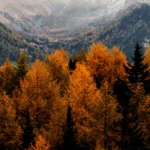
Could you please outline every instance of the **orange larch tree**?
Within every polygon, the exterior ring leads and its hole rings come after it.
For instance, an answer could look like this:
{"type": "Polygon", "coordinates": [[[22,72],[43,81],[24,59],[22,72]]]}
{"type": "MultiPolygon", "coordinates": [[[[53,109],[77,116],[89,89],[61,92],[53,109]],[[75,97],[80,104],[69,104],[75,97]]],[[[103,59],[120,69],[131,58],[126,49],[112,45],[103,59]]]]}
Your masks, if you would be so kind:
{"type": "Polygon", "coordinates": [[[78,64],[77,63],[76,68],[73,72],[70,78],[70,82],[68,94],[68,101],[72,107],[73,113],[73,117],[76,121],[76,125],[78,133],[78,140],[81,145],[82,145],[82,142],[87,144],[88,148],[95,146],[95,143],[97,138],[100,133],[97,132],[98,128],[98,125],[96,115],[98,113],[102,113],[98,111],[103,108],[100,107],[104,107],[100,104],[102,104],[102,96],[99,90],[97,90],[95,82],[94,83],[93,78],[85,65],[78,64]]]}
{"type": "Polygon", "coordinates": [[[97,85],[97,87],[100,87],[101,83],[104,79],[108,79],[112,69],[112,58],[111,60],[112,55],[110,51],[106,46],[99,42],[100,43],[94,44],[91,46],[89,51],[87,55],[87,64],[91,73],[94,77],[96,81],[97,85]]]}
{"type": "MultiPolygon", "coordinates": [[[[33,132],[35,135],[42,134],[47,137],[52,144],[50,142],[50,145],[54,145],[53,141],[51,141],[51,136],[53,136],[53,138],[58,140],[55,135],[59,133],[53,129],[62,126],[61,121],[58,124],[57,118],[59,118],[59,113],[56,113],[56,111],[59,112],[59,110],[57,110],[58,105],[62,106],[61,105],[61,99],[59,91],[59,85],[57,85],[52,76],[45,63],[38,60],[36,62],[32,64],[31,68],[28,72],[24,78],[20,83],[20,87],[21,89],[20,94],[15,97],[16,100],[18,104],[20,114],[24,114],[29,111],[29,117],[31,121],[31,125],[33,129],[33,132]],[[54,126],[51,125],[51,121],[52,123],[54,126]],[[57,122],[57,125],[54,123],[57,122]],[[55,115],[57,114],[58,116],[55,115]]],[[[21,119],[21,124],[26,121],[26,117],[21,119]]],[[[60,116],[64,114],[60,113],[60,116]]]]}
{"type": "Polygon", "coordinates": [[[4,66],[3,64],[0,68],[0,91],[5,91],[7,95],[8,93],[9,95],[13,93],[12,92],[14,89],[15,88],[14,83],[15,70],[13,66],[9,60],[8,58],[7,58],[4,64],[4,66]]]}
{"type": "Polygon", "coordinates": [[[35,146],[32,145],[28,150],[50,150],[50,144],[49,143],[44,136],[40,135],[38,135],[35,141],[35,145],[34,143],[35,146]]]}
{"type": "Polygon", "coordinates": [[[5,94],[4,94],[0,96],[0,149],[8,149],[12,150],[21,148],[21,144],[22,142],[21,140],[22,130],[19,124],[17,119],[16,118],[16,111],[14,105],[15,107],[14,101],[11,99],[5,94]]]}
{"type": "Polygon", "coordinates": [[[124,66],[128,66],[127,63],[126,57],[125,54],[122,53],[120,49],[116,46],[114,47],[113,48],[111,52],[112,56],[111,58],[112,60],[112,67],[111,71],[110,78],[112,78],[112,82],[114,82],[117,80],[115,79],[120,79],[125,80],[127,76],[127,74],[125,70],[124,66]]]}
{"type": "Polygon", "coordinates": [[[60,94],[63,96],[67,90],[67,89],[69,82],[69,70],[68,65],[69,61],[68,54],[65,50],[61,49],[62,50],[57,50],[45,58],[45,62],[48,68],[48,70],[51,74],[54,81],[56,81],[57,85],[58,83],[60,87],[60,94]]]}

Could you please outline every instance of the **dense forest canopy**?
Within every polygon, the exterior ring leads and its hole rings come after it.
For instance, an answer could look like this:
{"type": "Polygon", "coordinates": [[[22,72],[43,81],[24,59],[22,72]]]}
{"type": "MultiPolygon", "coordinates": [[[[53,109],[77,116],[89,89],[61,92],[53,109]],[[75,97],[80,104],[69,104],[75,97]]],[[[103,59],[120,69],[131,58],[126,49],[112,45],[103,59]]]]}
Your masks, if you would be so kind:
{"type": "Polygon", "coordinates": [[[92,45],[87,53],[83,50],[77,54],[70,58],[69,53],[63,49],[55,51],[49,55],[42,61],[38,59],[31,64],[28,60],[28,56],[25,50],[22,52],[16,61],[16,65],[14,67],[8,58],[5,60],[4,64],[0,66],[0,149],[5,150],[23,149],[34,150],[47,150],[51,149],[56,150],[96,150],[109,149],[126,150],[149,149],[150,135],[150,119],[150,74],[149,70],[150,66],[150,61],[149,57],[150,51],[149,47],[144,54],[142,47],[137,43],[135,47],[135,51],[132,64],[128,63],[124,54],[116,46],[110,51],[106,46],[101,43],[97,43],[92,45]]]}

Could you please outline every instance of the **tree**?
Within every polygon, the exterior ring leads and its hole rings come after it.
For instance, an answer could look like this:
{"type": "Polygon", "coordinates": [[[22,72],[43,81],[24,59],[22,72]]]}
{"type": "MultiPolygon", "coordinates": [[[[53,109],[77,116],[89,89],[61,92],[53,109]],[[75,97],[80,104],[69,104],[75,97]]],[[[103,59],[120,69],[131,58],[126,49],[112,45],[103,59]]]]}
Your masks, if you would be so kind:
{"type": "Polygon", "coordinates": [[[62,148],[64,150],[77,150],[79,149],[77,143],[77,138],[76,140],[77,136],[77,131],[75,127],[75,123],[73,119],[72,113],[72,109],[71,106],[68,106],[67,112],[67,116],[66,125],[64,127],[63,143],[62,148]]]}
{"type": "Polygon", "coordinates": [[[86,56],[86,52],[83,48],[81,51],[74,55],[72,59],[75,60],[80,63],[86,62],[86,58],[87,60],[86,56]]]}
{"type": "Polygon", "coordinates": [[[25,76],[28,70],[28,57],[26,52],[24,51],[22,51],[18,60],[17,61],[16,71],[15,80],[15,85],[16,87],[20,87],[20,82],[25,76]]]}
{"type": "Polygon", "coordinates": [[[101,84],[104,79],[109,79],[110,73],[111,75],[112,65],[112,56],[111,52],[106,46],[101,43],[96,43],[98,44],[93,44],[90,48],[90,49],[87,55],[87,64],[89,68],[89,70],[93,76],[97,85],[98,88],[100,88],[101,84]]]}
{"type": "Polygon", "coordinates": [[[49,72],[45,63],[44,63],[39,60],[36,61],[36,62],[32,64],[31,68],[26,75],[24,79],[25,80],[22,80],[20,85],[21,87],[22,94],[27,96],[28,98],[29,99],[33,101],[34,100],[38,101],[36,100],[40,99],[47,100],[47,102],[52,103],[56,98],[58,94],[59,96],[59,89],[52,77],[52,73],[49,72]]]}
{"type": "Polygon", "coordinates": [[[27,149],[30,150],[49,150],[50,148],[50,144],[49,143],[44,136],[40,135],[38,135],[35,142],[35,146],[32,145],[31,148],[27,149]]]}
{"type": "MultiPolygon", "coordinates": [[[[149,108],[150,104],[150,96],[149,94],[147,95],[142,94],[144,95],[139,94],[142,96],[142,102],[140,103],[139,110],[139,119],[141,126],[142,124],[142,128],[144,135],[144,143],[147,149],[149,149],[150,147],[149,142],[150,144],[150,133],[149,135],[150,131],[150,119],[149,121],[150,115],[150,106],[149,108]]],[[[141,93],[140,91],[139,93],[141,93]]]]}
{"type": "Polygon", "coordinates": [[[21,115],[21,117],[22,117],[24,121],[22,122],[21,123],[22,128],[23,132],[22,136],[21,140],[22,138],[22,149],[27,149],[30,145],[34,139],[35,135],[34,133],[34,129],[32,123],[30,115],[29,110],[25,110],[21,115]]]}
{"type": "Polygon", "coordinates": [[[150,46],[146,47],[146,49],[144,55],[144,64],[148,64],[148,68],[150,71],[150,58],[149,60],[150,56],[150,46]]]}
{"type": "Polygon", "coordinates": [[[102,150],[102,146],[105,149],[113,149],[114,147],[114,143],[111,139],[110,137],[114,134],[112,130],[112,125],[113,127],[114,122],[116,122],[121,119],[121,115],[117,112],[118,104],[115,96],[114,96],[112,87],[109,85],[108,81],[104,81],[102,84],[100,89],[102,94],[102,104],[100,104],[104,107],[100,107],[99,110],[99,115],[97,115],[97,118],[99,118],[99,124],[101,124],[101,126],[99,126],[99,133],[101,130],[101,137],[103,137],[98,139],[101,139],[101,142],[99,142],[99,146],[100,146],[102,150]]]}
{"type": "Polygon", "coordinates": [[[118,79],[122,79],[122,80],[126,78],[127,76],[126,69],[125,71],[124,65],[126,65],[127,67],[127,62],[125,54],[122,53],[120,49],[116,46],[114,47],[113,48],[111,52],[112,66],[112,67],[110,75],[110,80],[112,83],[112,84],[118,79]]]}
{"type": "Polygon", "coordinates": [[[148,64],[144,64],[144,60],[143,62],[144,59],[142,51],[141,52],[142,47],[137,43],[135,47],[135,50],[133,58],[133,65],[129,65],[129,67],[126,67],[125,65],[126,72],[127,72],[129,76],[128,77],[129,83],[133,84],[137,84],[139,83],[143,84],[145,92],[149,92],[150,79],[149,81],[148,78],[150,75],[150,73],[148,69],[148,64]]]}
{"type": "Polygon", "coordinates": [[[0,82],[1,92],[4,92],[5,90],[6,94],[11,95],[13,90],[14,90],[15,86],[14,85],[14,79],[13,81],[15,74],[15,70],[8,58],[7,58],[4,64],[4,66],[3,64],[0,68],[0,82]]]}
{"type": "Polygon", "coordinates": [[[71,70],[75,70],[76,68],[76,66],[77,60],[72,58],[69,60],[69,69],[71,70]]]}
{"type": "Polygon", "coordinates": [[[103,105],[103,101],[101,91],[96,88],[96,85],[94,81],[92,76],[85,65],[84,64],[80,64],[76,63],[76,68],[73,72],[70,78],[70,82],[69,87],[68,96],[67,98],[71,105],[74,118],[76,121],[76,125],[78,129],[78,133],[77,140],[79,141],[79,145],[84,149],[91,149],[95,148],[96,140],[100,139],[103,134],[103,109],[104,109],[103,105]]]}
{"type": "Polygon", "coordinates": [[[69,69],[68,62],[69,62],[68,58],[68,54],[65,50],[61,49],[62,50],[57,50],[51,54],[47,57],[46,56],[45,62],[47,66],[49,72],[52,76],[52,78],[61,88],[60,87],[60,92],[61,96],[64,96],[67,90],[69,83],[69,69]]]}
{"type": "Polygon", "coordinates": [[[19,149],[21,146],[21,140],[22,130],[20,125],[19,124],[17,118],[16,120],[16,115],[15,104],[13,100],[9,98],[6,94],[4,94],[0,96],[0,149],[4,150],[11,149],[9,150],[19,149]]]}
{"type": "MultiPolygon", "coordinates": [[[[21,117],[21,124],[25,127],[23,128],[29,130],[29,136],[25,130],[24,134],[25,134],[30,137],[30,134],[32,139],[32,133],[36,134],[35,135],[35,136],[44,132],[46,132],[46,135],[44,134],[49,139],[53,138],[55,141],[55,135],[58,133],[53,129],[57,127],[55,123],[57,119],[56,120],[57,116],[56,115],[55,120],[51,120],[55,118],[54,117],[55,106],[58,102],[56,101],[59,101],[59,105],[61,106],[61,100],[59,91],[59,87],[53,79],[52,75],[48,69],[45,63],[40,61],[41,60],[36,60],[38,61],[34,62],[26,75],[22,81],[21,79],[20,86],[20,93],[19,95],[15,94],[15,98],[18,104],[17,104],[19,108],[18,114],[21,114],[20,119],[21,117]],[[52,126],[49,122],[53,122],[52,126]],[[48,134],[52,134],[48,136],[48,134]]],[[[52,147],[54,144],[49,143],[52,147]]],[[[57,109],[57,114],[59,116],[58,112],[59,112],[57,109]]]]}
{"type": "Polygon", "coordinates": [[[117,144],[121,150],[133,150],[142,149],[144,148],[143,139],[143,134],[142,129],[139,123],[139,114],[138,109],[140,104],[140,100],[139,95],[136,94],[140,92],[138,91],[139,92],[132,91],[125,81],[121,80],[118,80],[114,85],[114,93],[117,97],[118,103],[118,114],[119,112],[122,116],[122,117],[119,122],[115,122],[114,129],[113,129],[115,133],[118,133],[118,137],[120,135],[120,137],[115,138],[112,138],[117,144]],[[118,140],[116,139],[118,138],[118,140]]]}

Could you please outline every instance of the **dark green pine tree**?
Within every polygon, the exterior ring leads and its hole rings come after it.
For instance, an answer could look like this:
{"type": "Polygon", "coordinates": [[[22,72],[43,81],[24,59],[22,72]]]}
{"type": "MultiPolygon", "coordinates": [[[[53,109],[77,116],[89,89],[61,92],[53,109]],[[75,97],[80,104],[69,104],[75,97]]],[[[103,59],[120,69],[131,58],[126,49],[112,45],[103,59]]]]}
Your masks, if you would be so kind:
{"type": "Polygon", "coordinates": [[[68,106],[67,113],[67,118],[66,125],[64,127],[64,131],[63,142],[62,149],[65,150],[78,150],[77,141],[76,139],[77,131],[75,127],[75,122],[73,120],[72,114],[72,110],[71,106],[68,106]]]}
{"type": "Polygon", "coordinates": [[[114,123],[113,131],[119,135],[120,135],[120,138],[118,139],[112,138],[117,144],[121,150],[141,150],[144,148],[143,139],[143,134],[140,126],[138,120],[139,116],[138,115],[138,111],[139,103],[138,99],[133,101],[132,96],[134,94],[130,89],[130,88],[125,81],[119,80],[114,84],[114,94],[116,95],[118,103],[118,113],[121,113],[122,117],[122,119],[117,122],[114,123]]]}
{"type": "Polygon", "coordinates": [[[34,128],[32,127],[31,120],[29,112],[29,110],[26,110],[22,115],[24,118],[24,122],[25,120],[24,124],[21,125],[23,130],[22,139],[22,149],[21,147],[22,150],[27,149],[28,149],[32,141],[34,140],[35,136],[34,132],[33,131],[34,128]]]}
{"type": "Polygon", "coordinates": [[[77,61],[76,59],[70,59],[69,62],[69,69],[73,71],[74,70],[76,69],[76,65],[77,61]]]}
{"type": "Polygon", "coordinates": [[[129,63],[129,67],[126,67],[125,65],[125,69],[129,76],[128,78],[129,82],[130,83],[134,84],[141,83],[143,84],[144,89],[146,93],[150,92],[150,88],[149,90],[150,84],[150,80],[148,80],[148,78],[150,75],[150,73],[148,69],[148,64],[144,64],[143,62],[144,58],[143,55],[142,48],[137,42],[136,44],[134,54],[133,59],[132,57],[133,63],[131,66],[129,63]]]}
{"type": "Polygon", "coordinates": [[[16,73],[14,81],[15,79],[15,86],[20,87],[20,80],[23,79],[27,72],[28,68],[28,57],[26,52],[24,51],[22,51],[20,56],[18,60],[17,59],[16,73]]]}

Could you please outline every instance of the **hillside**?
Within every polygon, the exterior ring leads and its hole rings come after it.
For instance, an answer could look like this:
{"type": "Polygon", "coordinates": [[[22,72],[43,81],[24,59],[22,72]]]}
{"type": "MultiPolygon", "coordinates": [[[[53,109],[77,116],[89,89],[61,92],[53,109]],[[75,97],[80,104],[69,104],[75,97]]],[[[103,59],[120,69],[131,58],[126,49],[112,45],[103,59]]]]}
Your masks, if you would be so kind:
{"type": "MultiPolygon", "coordinates": [[[[123,11],[120,11],[116,20],[115,20],[109,24],[104,28],[100,28],[100,27],[95,30],[88,32],[85,34],[79,35],[78,37],[71,41],[64,41],[62,42],[64,45],[66,49],[68,49],[72,52],[78,51],[83,48],[88,49],[91,44],[100,41],[102,42],[110,48],[111,48],[115,45],[116,45],[122,49],[122,50],[127,56],[130,59],[133,54],[133,52],[134,46],[137,41],[143,45],[144,46],[149,43],[150,39],[150,5],[146,4],[138,3],[138,4],[130,6],[127,10],[123,11]]],[[[60,48],[62,44],[57,43],[59,44],[56,45],[60,48]]]]}
{"type": "Polygon", "coordinates": [[[1,22],[0,24],[0,64],[2,64],[5,60],[8,57],[11,61],[15,61],[19,56],[20,52],[22,49],[26,50],[29,55],[30,60],[32,61],[38,58],[42,59],[44,55],[44,53],[47,53],[43,50],[42,52],[40,49],[40,44],[37,44],[34,42],[31,43],[31,40],[29,43],[29,39],[26,35],[26,37],[20,34],[15,33],[13,32],[4,25],[1,22]],[[27,40],[28,38],[28,42],[27,40]]]}
{"type": "Polygon", "coordinates": [[[123,15],[114,23],[105,28],[102,32],[99,33],[96,39],[96,41],[100,41],[99,40],[106,44],[107,46],[112,47],[115,45],[119,46],[126,54],[128,57],[132,55],[133,53],[133,48],[135,44],[137,41],[141,43],[144,46],[150,39],[150,19],[149,21],[150,15],[150,6],[147,4],[138,4],[128,8],[125,12],[121,12],[126,15],[123,15]],[[134,10],[133,8],[134,6],[134,10]]]}
{"type": "Polygon", "coordinates": [[[0,36],[1,54],[2,58],[0,64],[4,61],[7,56],[13,61],[18,57],[20,49],[26,49],[30,56],[31,60],[33,60],[38,57],[39,58],[43,58],[44,55],[49,53],[53,50],[63,48],[69,51],[72,55],[76,53],[82,49],[88,50],[91,44],[96,42],[101,41],[111,49],[112,47],[116,45],[121,48],[121,49],[127,56],[130,61],[133,54],[134,45],[137,41],[144,46],[149,43],[150,39],[150,6],[147,4],[139,3],[131,6],[127,9],[119,12],[117,18],[104,27],[100,26],[93,30],[85,33],[81,32],[77,37],[59,40],[54,41],[49,38],[44,38],[40,36],[36,36],[22,35],[15,33],[11,31],[1,24],[0,30],[1,30],[0,36]]]}
{"type": "Polygon", "coordinates": [[[75,34],[93,29],[94,27],[93,23],[98,22],[95,24],[101,24],[106,16],[110,21],[114,17],[117,12],[124,7],[124,0],[104,0],[106,1],[98,0],[81,0],[83,1],[77,0],[54,0],[56,1],[48,0],[37,0],[36,2],[21,0],[7,0],[4,2],[0,0],[0,20],[14,30],[22,33],[26,33],[32,35],[43,36],[47,36],[53,40],[62,39],[75,36],[75,34]]]}

